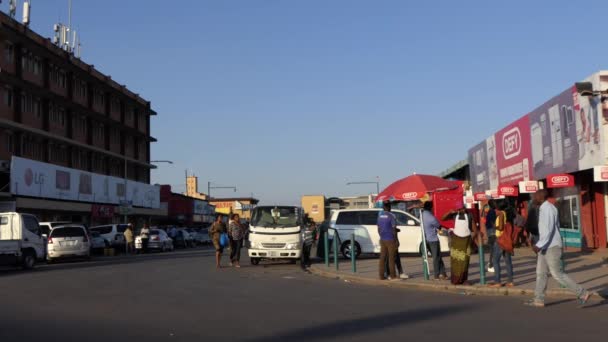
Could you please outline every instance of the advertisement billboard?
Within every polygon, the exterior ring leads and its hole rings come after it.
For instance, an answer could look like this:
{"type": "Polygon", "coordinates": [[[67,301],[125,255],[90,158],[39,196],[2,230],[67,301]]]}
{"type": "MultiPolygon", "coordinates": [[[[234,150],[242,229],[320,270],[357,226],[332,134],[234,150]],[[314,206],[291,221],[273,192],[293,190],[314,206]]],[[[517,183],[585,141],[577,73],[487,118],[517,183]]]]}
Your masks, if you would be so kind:
{"type": "Polygon", "coordinates": [[[43,198],[66,200],[92,203],[117,204],[126,201],[130,202],[133,206],[158,209],[160,205],[160,187],[148,184],[123,179],[59,166],[18,157],[12,157],[11,166],[11,193],[15,195],[43,198]]]}
{"type": "Polygon", "coordinates": [[[471,178],[471,184],[472,188],[476,191],[484,191],[490,189],[490,181],[488,155],[486,141],[485,141],[475,146],[469,150],[469,163],[471,178]]]}
{"type": "Polygon", "coordinates": [[[521,181],[525,181],[530,180],[532,172],[530,160],[531,158],[530,135],[530,126],[527,114],[495,134],[496,148],[496,164],[498,175],[498,183],[502,185],[516,185],[521,181]]]}

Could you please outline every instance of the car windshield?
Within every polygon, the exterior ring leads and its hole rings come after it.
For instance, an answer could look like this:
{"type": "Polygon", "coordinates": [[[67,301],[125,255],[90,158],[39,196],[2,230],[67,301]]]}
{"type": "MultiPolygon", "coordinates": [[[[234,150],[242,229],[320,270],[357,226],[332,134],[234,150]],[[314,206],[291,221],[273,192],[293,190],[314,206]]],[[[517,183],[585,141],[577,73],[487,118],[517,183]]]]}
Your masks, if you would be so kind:
{"type": "Polygon", "coordinates": [[[100,233],[96,231],[91,231],[92,238],[93,237],[99,237],[100,235],[100,233]]]}
{"type": "Polygon", "coordinates": [[[251,225],[255,226],[272,227],[289,227],[298,226],[300,222],[300,212],[299,208],[293,207],[257,207],[254,211],[252,215],[251,225]]]}
{"type": "Polygon", "coordinates": [[[150,233],[150,235],[158,235],[161,233],[157,230],[151,230],[150,233]]]}
{"type": "Polygon", "coordinates": [[[56,228],[52,230],[51,235],[53,238],[68,237],[83,237],[85,236],[84,229],[83,229],[79,227],[62,227],[60,228],[56,228]]]}

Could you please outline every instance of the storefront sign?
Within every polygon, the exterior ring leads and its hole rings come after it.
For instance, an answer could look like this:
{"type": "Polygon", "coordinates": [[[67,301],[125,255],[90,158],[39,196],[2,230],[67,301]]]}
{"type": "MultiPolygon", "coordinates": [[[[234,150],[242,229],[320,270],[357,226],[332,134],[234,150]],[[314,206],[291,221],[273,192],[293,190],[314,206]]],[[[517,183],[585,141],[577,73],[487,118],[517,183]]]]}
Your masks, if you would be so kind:
{"type": "Polygon", "coordinates": [[[17,157],[12,157],[11,168],[11,193],[15,195],[95,203],[116,204],[125,199],[125,184],[126,186],[126,198],[133,206],[151,208],[160,208],[160,187],[144,183],[129,181],[123,179],[54,165],[17,157]]]}
{"type": "Polygon", "coordinates": [[[594,181],[597,182],[608,182],[608,166],[598,166],[594,167],[594,181]]]}
{"type": "Polygon", "coordinates": [[[495,134],[496,147],[496,159],[498,175],[498,184],[509,184],[529,180],[532,173],[530,141],[530,126],[528,116],[526,115],[495,134]]]}
{"type": "Polygon", "coordinates": [[[575,184],[575,180],[573,175],[567,174],[549,174],[551,175],[547,175],[547,187],[550,188],[558,188],[573,187],[575,184]]]}
{"type": "Polygon", "coordinates": [[[488,200],[488,195],[487,197],[486,193],[475,193],[474,196],[474,200],[479,202],[488,200]]]}
{"type": "Polygon", "coordinates": [[[103,205],[93,204],[91,207],[91,216],[94,218],[111,218],[114,216],[115,210],[115,206],[111,205],[103,205]]]}
{"type": "Polygon", "coordinates": [[[498,190],[498,195],[503,196],[512,197],[516,197],[519,195],[518,188],[513,186],[500,186],[498,190]]]}
{"type": "Polygon", "coordinates": [[[523,182],[519,182],[519,193],[535,193],[540,189],[538,181],[521,181],[523,182]]]}

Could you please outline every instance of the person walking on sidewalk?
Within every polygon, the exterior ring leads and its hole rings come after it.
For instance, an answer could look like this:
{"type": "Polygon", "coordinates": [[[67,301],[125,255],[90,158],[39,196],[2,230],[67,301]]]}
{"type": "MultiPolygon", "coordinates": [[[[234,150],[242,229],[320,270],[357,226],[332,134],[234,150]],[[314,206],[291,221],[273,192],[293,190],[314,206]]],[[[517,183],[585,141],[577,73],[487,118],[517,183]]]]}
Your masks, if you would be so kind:
{"type": "Polygon", "coordinates": [[[493,254],[493,261],[495,272],[495,281],[488,286],[498,288],[503,286],[501,279],[501,259],[504,258],[507,271],[508,281],[506,284],[507,287],[514,287],[513,276],[512,253],[513,253],[512,244],[512,234],[511,223],[507,221],[507,207],[504,203],[499,210],[496,210],[496,220],[495,224],[496,230],[496,242],[494,243],[493,254]],[[499,242],[504,233],[506,239],[510,241],[510,250],[504,246],[502,246],[499,242]]]}
{"type": "Polygon", "coordinates": [[[216,253],[216,267],[217,269],[221,268],[221,255],[222,257],[224,247],[220,243],[220,238],[221,234],[226,232],[226,225],[222,220],[222,216],[218,215],[209,232],[211,234],[212,240],[216,253]]]}
{"type": "Polygon", "coordinates": [[[495,272],[494,266],[494,246],[496,243],[496,205],[495,201],[491,200],[488,203],[489,209],[487,213],[485,218],[486,224],[486,233],[488,241],[488,245],[490,253],[489,257],[488,272],[493,273],[495,272]]]}
{"type": "Polygon", "coordinates": [[[539,205],[535,202],[537,202],[535,198],[533,198],[528,208],[528,214],[525,225],[525,229],[527,236],[528,242],[531,246],[535,245],[538,241],[539,231],[538,225],[539,213],[539,205]]]}
{"type": "Polygon", "coordinates": [[[133,224],[129,223],[126,228],[123,234],[125,238],[126,246],[126,253],[128,254],[132,254],[135,248],[134,247],[134,243],[133,224]]]}
{"type": "Polygon", "coordinates": [[[526,303],[526,305],[536,307],[544,307],[545,303],[545,294],[547,287],[548,272],[555,280],[563,286],[574,292],[582,305],[586,304],[593,293],[585,289],[580,285],[574,282],[564,271],[561,264],[563,242],[559,231],[560,223],[557,208],[551,203],[547,201],[548,197],[548,190],[539,190],[535,195],[535,200],[540,207],[538,224],[539,232],[539,241],[531,247],[537,255],[537,262],[535,295],[534,299],[526,303]]]}
{"type": "Polygon", "coordinates": [[[243,242],[244,230],[239,220],[240,218],[238,214],[233,214],[228,227],[228,232],[231,238],[230,241],[230,247],[231,251],[230,255],[231,265],[237,268],[240,268],[240,259],[242,243],[243,242]]]}
{"type": "Polygon", "coordinates": [[[150,233],[149,229],[148,224],[144,224],[143,227],[140,232],[140,236],[142,247],[142,253],[146,254],[148,251],[148,245],[150,233]]]}
{"type": "Polygon", "coordinates": [[[378,233],[380,237],[380,242],[381,250],[379,262],[379,278],[382,280],[386,279],[384,275],[385,265],[388,258],[389,270],[389,280],[398,280],[395,269],[395,259],[397,254],[396,235],[396,218],[391,212],[390,204],[386,201],[383,206],[383,211],[380,212],[377,219],[378,233]]]}
{"type": "Polygon", "coordinates": [[[443,280],[447,279],[447,276],[444,263],[441,256],[441,251],[438,232],[441,228],[441,224],[432,213],[433,203],[429,201],[424,203],[422,217],[426,241],[429,247],[433,261],[434,280],[443,280]]]}
{"type": "Polygon", "coordinates": [[[468,283],[468,274],[471,252],[471,243],[477,235],[477,228],[471,215],[466,210],[465,206],[460,204],[458,209],[447,212],[442,218],[443,221],[453,218],[456,222],[452,233],[451,242],[450,258],[451,262],[451,280],[452,284],[457,285],[468,283]]]}

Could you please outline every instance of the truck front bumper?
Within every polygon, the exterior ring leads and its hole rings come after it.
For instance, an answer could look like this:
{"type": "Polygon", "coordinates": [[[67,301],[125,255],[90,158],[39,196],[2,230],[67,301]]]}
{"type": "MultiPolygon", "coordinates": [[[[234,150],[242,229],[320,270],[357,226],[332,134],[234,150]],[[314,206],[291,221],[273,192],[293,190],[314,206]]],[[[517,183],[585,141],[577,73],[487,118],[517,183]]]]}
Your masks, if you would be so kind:
{"type": "Polygon", "coordinates": [[[250,258],[278,259],[299,259],[301,256],[301,250],[272,249],[249,249],[248,254],[250,258]]]}

